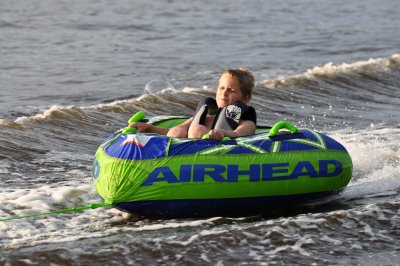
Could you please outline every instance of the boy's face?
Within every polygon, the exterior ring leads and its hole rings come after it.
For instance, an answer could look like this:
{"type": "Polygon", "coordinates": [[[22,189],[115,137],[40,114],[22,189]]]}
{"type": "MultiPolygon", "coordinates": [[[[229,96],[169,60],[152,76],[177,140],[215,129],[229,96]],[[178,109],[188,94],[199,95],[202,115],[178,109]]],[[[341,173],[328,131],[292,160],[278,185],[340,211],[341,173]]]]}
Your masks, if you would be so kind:
{"type": "Polygon", "coordinates": [[[243,96],[240,87],[239,81],[234,77],[228,73],[224,73],[221,77],[219,81],[219,85],[216,94],[216,99],[218,107],[222,108],[235,103],[235,102],[240,101],[244,103],[245,104],[249,102],[249,97],[247,97],[243,96]]]}

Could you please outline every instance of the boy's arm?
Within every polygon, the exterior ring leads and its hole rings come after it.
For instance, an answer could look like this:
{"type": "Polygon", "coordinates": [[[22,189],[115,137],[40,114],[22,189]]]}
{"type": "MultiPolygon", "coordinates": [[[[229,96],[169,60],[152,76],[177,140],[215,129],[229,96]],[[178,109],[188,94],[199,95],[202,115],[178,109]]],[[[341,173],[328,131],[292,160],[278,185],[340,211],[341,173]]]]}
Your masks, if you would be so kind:
{"type": "Polygon", "coordinates": [[[188,136],[188,131],[193,119],[193,117],[189,119],[188,119],[183,123],[177,126],[170,128],[166,135],[170,137],[185,138],[189,137],[188,136]]]}
{"type": "MultiPolygon", "coordinates": [[[[236,132],[238,135],[235,137],[245,136],[255,134],[256,130],[256,126],[254,122],[250,120],[244,120],[239,122],[239,126],[233,131],[231,132],[236,132]]],[[[234,137],[233,135],[232,137],[234,137]]]]}
{"type": "Polygon", "coordinates": [[[133,127],[137,128],[137,132],[139,133],[140,132],[155,133],[161,135],[165,135],[168,133],[169,129],[167,128],[158,127],[151,124],[140,122],[134,122],[129,125],[129,127],[133,127]]]}
{"type": "Polygon", "coordinates": [[[254,134],[256,130],[256,126],[253,121],[247,120],[241,120],[238,127],[234,130],[233,131],[220,129],[210,131],[210,137],[214,139],[219,140],[223,138],[224,137],[229,137],[233,138],[238,137],[250,135],[254,134]]]}
{"type": "Polygon", "coordinates": [[[167,135],[171,137],[187,137],[188,131],[188,129],[191,123],[193,118],[190,118],[180,125],[170,128],[164,128],[155,126],[151,124],[140,122],[135,122],[130,124],[129,127],[133,127],[137,128],[137,132],[141,132],[154,133],[161,135],[167,135]]]}

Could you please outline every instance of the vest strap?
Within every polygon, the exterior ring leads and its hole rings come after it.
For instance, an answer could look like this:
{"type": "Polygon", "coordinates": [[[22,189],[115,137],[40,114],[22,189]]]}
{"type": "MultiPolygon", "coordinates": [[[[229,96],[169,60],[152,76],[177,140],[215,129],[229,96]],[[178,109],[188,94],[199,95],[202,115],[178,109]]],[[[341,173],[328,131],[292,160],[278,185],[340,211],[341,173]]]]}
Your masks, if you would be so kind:
{"type": "Polygon", "coordinates": [[[239,125],[239,121],[244,113],[248,110],[248,106],[239,101],[232,105],[219,109],[218,113],[216,115],[212,128],[213,129],[235,130],[238,126],[239,125]]]}
{"type": "Polygon", "coordinates": [[[203,125],[205,124],[205,121],[207,114],[212,115],[216,114],[218,110],[218,108],[215,99],[211,98],[207,98],[201,101],[200,101],[194,114],[192,123],[203,125]]]}

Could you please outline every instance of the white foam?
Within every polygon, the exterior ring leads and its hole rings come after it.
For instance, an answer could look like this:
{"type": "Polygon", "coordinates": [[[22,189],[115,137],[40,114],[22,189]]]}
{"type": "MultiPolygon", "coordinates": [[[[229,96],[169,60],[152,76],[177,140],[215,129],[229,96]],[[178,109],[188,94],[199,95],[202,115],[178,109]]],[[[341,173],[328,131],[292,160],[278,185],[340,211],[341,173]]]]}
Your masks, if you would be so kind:
{"type": "MultiPolygon", "coordinates": [[[[6,246],[10,248],[15,248],[23,246],[37,245],[43,243],[54,243],[66,241],[74,241],[85,238],[101,237],[101,236],[124,232],[137,232],[156,231],[166,229],[172,229],[188,227],[196,227],[212,223],[220,218],[216,217],[204,220],[182,221],[177,221],[171,220],[167,222],[163,220],[159,222],[149,223],[145,221],[138,221],[135,226],[121,227],[112,225],[127,221],[132,216],[113,208],[99,208],[97,209],[91,209],[81,212],[77,212],[39,216],[35,218],[21,219],[17,219],[12,221],[0,222],[0,246],[6,246]]],[[[24,216],[44,212],[48,212],[75,207],[84,206],[92,202],[100,202],[101,200],[97,195],[92,184],[75,186],[61,186],[56,188],[48,186],[44,186],[32,189],[20,189],[13,191],[8,190],[4,188],[0,188],[0,198],[2,198],[2,204],[0,207],[0,218],[6,218],[12,216],[19,215],[24,216]]],[[[185,241],[176,241],[181,245],[189,245],[199,237],[199,234],[195,234],[185,241]]],[[[203,235],[222,234],[223,230],[206,230],[202,232],[203,235]]],[[[174,241],[172,236],[169,240],[174,241]]]]}
{"type": "Polygon", "coordinates": [[[339,195],[332,198],[346,199],[349,200],[355,198],[382,195],[395,195],[400,188],[400,128],[384,128],[380,129],[375,127],[371,127],[364,130],[349,132],[344,130],[327,133],[346,147],[352,159],[353,165],[353,176],[347,188],[339,195]]]}
{"type": "Polygon", "coordinates": [[[353,181],[363,180],[367,181],[389,179],[393,177],[399,177],[400,169],[400,128],[385,128],[381,129],[367,128],[369,129],[348,133],[350,132],[333,132],[329,134],[345,146],[351,156],[353,163],[354,177],[353,181]]]}
{"type": "Polygon", "coordinates": [[[399,67],[400,63],[400,54],[393,54],[392,56],[385,58],[372,58],[368,60],[364,61],[360,61],[352,63],[348,63],[336,64],[332,62],[327,62],[323,67],[316,66],[302,74],[298,74],[286,75],[276,78],[263,81],[264,86],[273,88],[280,87],[288,87],[293,85],[293,83],[302,82],[304,81],[304,78],[309,79],[318,79],[322,76],[332,76],[332,77],[344,74],[347,76],[355,75],[359,75],[360,72],[370,72],[374,73],[381,72],[390,72],[394,69],[399,67]]]}
{"type": "Polygon", "coordinates": [[[67,106],[53,105],[48,109],[41,113],[31,116],[27,117],[27,116],[18,117],[15,121],[16,122],[14,123],[23,124],[28,121],[34,120],[35,121],[40,121],[45,120],[56,112],[68,110],[72,110],[74,108],[78,108],[74,106],[67,106]]]}
{"type": "Polygon", "coordinates": [[[173,244],[177,244],[181,246],[188,246],[192,244],[194,242],[199,240],[199,235],[197,234],[193,234],[195,235],[191,235],[186,241],[169,241],[169,243],[173,244]]]}
{"type": "MultiPolygon", "coordinates": [[[[0,218],[7,218],[13,216],[22,216],[82,206],[94,201],[92,198],[94,188],[92,184],[87,184],[76,187],[64,186],[53,188],[49,186],[43,186],[35,189],[20,189],[13,191],[3,188],[0,189],[0,197],[2,201],[0,208],[0,218]]],[[[12,221],[0,222],[0,246],[5,245],[9,246],[32,245],[39,242],[53,241],[61,241],[67,237],[78,238],[83,236],[78,232],[89,225],[82,220],[88,220],[92,218],[91,213],[93,210],[88,211],[68,214],[56,214],[27,219],[17,219],[12,221]],[[59,230],[68,230],[67,234],[60,233],[59,230]],[[74,217],[77,219],[70,219],[74,217]]],[[[93,219],[94,224],[97,219],[93,219]]]]}
{"type": "Polygon", "coordinates": [[[209,224],[216,220],[217,219],[221,219],[218,217],[208,218],[210,219],[201,220],[185,221],[179,222],[169,221],[171,222],[152,224],[148,225],[144,225],[139,228],[132,229],[135,231],[145,231],[154,230],[167,229],[185,227],[195,227],[200,226],[205,224],[209,224]]]}
{"type": "Polygon", "coordinates": [[[224,234],[228,232],[227,230],[215,229],[211,230],[202,230],[200,233],[201,236],[205,236],[216,235],[224,234]]]}
{"type": "Polygon", "coordinates": [[[326,64],[322,67],[317,66],[311,69],[306,72],[305,76],[310,77],[317,75],[336,75],[339,73],[345,73],[350,74],[355,70],[366,69],[364,70],[372,69],[376,70],[379,69],[382,71],[389,71],[395,64],[396,66],[400,65],[400,54],[394,54],[388,58],[382,58],[370,59],[366,61],[361,61],[353,63],[347,64],[349,63],[344,63],[339,65],[333,64],[335,63],[330,62],[326,64]]]}
{"type": "Polygon", "coordinates": [[[10,173],[9,169],[8,169],[11,165],[9,161],[5,160],[0,160],[0,174],[6,174],[10,173]]]}

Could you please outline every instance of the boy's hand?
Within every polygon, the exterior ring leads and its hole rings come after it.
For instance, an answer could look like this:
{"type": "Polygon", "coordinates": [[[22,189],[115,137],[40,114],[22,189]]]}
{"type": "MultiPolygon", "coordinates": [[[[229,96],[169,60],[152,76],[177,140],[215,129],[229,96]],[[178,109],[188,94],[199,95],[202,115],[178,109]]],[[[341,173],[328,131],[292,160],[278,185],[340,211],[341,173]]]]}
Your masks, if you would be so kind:
{"type": "Polygon", "coordinates": [[[153,125],[141,122],[136,122],[129,124],[128,128],[129,127],[133,127],[137,129],[137,132],[143,132],[150,131],[150,130],[152,126],[153,125]]]}
{"type": "Polygon", "coordinates": [[[218,140],[218,141],[222,139],[224,136],[223,132],[221,132],[221,131],[217,129],[212,129],[214,130],[210,130],[209,133],[210,139],[218,140]]]}

